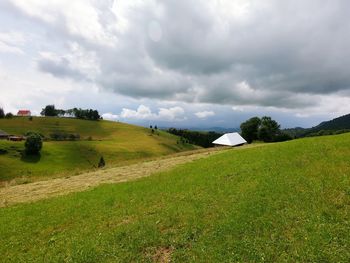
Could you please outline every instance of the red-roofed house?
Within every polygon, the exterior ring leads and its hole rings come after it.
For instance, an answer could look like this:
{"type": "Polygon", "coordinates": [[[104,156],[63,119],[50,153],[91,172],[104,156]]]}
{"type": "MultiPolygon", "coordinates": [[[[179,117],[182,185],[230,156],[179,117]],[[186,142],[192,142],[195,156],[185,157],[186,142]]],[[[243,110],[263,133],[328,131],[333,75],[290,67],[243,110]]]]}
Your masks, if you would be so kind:
{"type": "Polygon", "coordinates": [[[29,110],[19,110],[17,114],[17,116],[31,116],[31,111],[29,110]]]}

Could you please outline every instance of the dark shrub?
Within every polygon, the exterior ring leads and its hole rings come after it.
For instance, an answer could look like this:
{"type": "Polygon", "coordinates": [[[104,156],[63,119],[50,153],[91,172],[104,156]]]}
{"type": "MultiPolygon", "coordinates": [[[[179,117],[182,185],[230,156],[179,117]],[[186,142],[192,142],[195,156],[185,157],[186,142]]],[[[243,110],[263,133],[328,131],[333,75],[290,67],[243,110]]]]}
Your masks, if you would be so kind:
{"type": "Polygon", "coordinates": [[[293,139],[293,137],[286,133],[282,132],[280,133],[275,136],[275,140],[273,141],[277,142],[281,142],[291,140],[293,139]]]}
{"type": "Polygon", "coordinates": [[[105,162],[103,157],[101,155],[101,157],[98,164],[98,168],[103,168],[105,166],[105,162]]]}
{"type": "Polygon", "coordinates": [[[9,152],[5,149],[0,148],[0,155],[2,154],[6,154],[9,152]]]}
{"type": "Polygon", "coordinates": [[[5,118],[9,119],[13,118],[13,114],[10,112],[6,114],[5,117],[5,118]]]}
{"type": "Polygon", "coordinates": [[[25,152],[32,155],[39,154],[39,153],[42,148],[43,142],[42,143],[42,138],[39,134],[33,133],[27,137],[25,143],[25,152]]]}

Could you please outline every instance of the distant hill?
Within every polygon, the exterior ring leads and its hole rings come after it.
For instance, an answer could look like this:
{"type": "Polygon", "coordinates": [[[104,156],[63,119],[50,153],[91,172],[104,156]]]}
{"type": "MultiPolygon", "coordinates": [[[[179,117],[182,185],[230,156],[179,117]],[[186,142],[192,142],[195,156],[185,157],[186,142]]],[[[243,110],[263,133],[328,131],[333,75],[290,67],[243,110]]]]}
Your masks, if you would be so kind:
{"type": "Polygon", "coordinates": [[[36,180],[44,177],[69,176],[79,172],[95,168],[101,156],[104,157],[107,166],[118,166],[136,162],[155,157],[198,148],[199,147],[180,141],[180,138],[167,132],[158,130],[154,132],[148,128],[116,122],[102,120],[98,121],[92,121],[70,118],[48,117],[33,117],[31,121],[26,117],[17,117],[10,119],[0,119],[0,129],[9,134],[22,135],[29,131],[33,131],[38,132],[50,140],[45,141],[40,157],[26,157],[21,154],[24,148],[24,142],[11,142],[4,140],[0,140],[0,149],[2,153],[0,156],[0,183],[6,181],[16,178],[23,178],[20,180],[36,180]],[[73,134],[79,138],[74,141],[57,141],[51,140],[54,136],[71,135],[73,134]]]}
{"type": "Polygon", "coordinates": [[[303,137],[307,136],[324,135],[339,133],[347,132],[349,130],[350,132],[350,114],[349,114],[338,117],[329,121],[325,121],[314,127],[306,129],[299,127],[294,128],[290,129],[284,129],[285,132],[294,137],[303,137]]]}
{"type": "Polygon", "coordinates": [[[333,130],[350,129],[350,114],[347,114],[329,121],[325,121],[314,127],[309,130],[313,131],[328,130],[333,130]]]}

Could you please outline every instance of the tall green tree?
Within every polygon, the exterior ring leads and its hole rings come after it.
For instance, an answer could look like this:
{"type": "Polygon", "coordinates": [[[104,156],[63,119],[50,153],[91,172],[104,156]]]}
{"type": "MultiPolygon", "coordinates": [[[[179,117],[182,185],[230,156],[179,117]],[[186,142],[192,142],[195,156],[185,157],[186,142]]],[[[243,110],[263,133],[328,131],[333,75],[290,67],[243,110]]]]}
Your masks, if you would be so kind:
{"type": "Polygon", "coordinates": [[[47,105],[46,107],[42,109],[41,114],[43,116],[57,116],[58,114],[57,110],[55,109],[55,105],[47,105]]]}
{"type": "Polygon", "coordinates": [[[258,139],[258,132],[261,122],[260,118],[256,117],[254,117],[244,122],[240,125],[241,130],[241,134],[242,136],[248,143],[252,143],[253,141],[258,139]]]}
{"type": "Polygon", "coordinates": [[[265,116],[261,118],[254,117],[242,123],[240,127],[241,129],[241,134],[244,139],[249,143],[255,140],[260,140],[266,142],[271,142],[291,140],[293,138],[280,130],[280,125],[274,120],[271,117],[265,116]]]}
{"type": "Polygon", "coordinates": [[[3,109],[4,108],[0,108],[0,119],[5,117],[5,113],[3,109]]]}
{"type": "Polygon", "coordinates": [[[266,142],[273,142],[280,132],[280,125],[274,120],[271,117],[265,116],[261,118],[261,121],[260,126],[258,132],[258,138],[263,141],[266,142]]]}

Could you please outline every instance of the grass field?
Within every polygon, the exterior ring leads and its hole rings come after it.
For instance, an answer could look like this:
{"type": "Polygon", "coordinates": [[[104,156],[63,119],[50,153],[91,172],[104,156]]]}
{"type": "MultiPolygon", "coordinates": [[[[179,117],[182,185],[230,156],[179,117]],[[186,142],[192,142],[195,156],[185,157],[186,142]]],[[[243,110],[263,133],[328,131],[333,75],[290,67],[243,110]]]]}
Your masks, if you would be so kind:
{"type": "Polygon", "coordinates": [[[180,166],[168,172],[159,173],[133,182],[101,186],[93,190],[21,205],[0,209],[0,253],[2,262],[170,262],[269,262],[350,262],[350,134],[335,136],[304,139],[236,151],[232,150],[180,166]]]}
{"type": "Polygon", "coordinates": [[[19,135],[24,134],[28,131],[36,131],[41,133],[46,136],[53,132],[79,133],[81,137],[81,141],[53,141],[45,142],[40,157],[22,157],[21,153],[24,149],[24,142],[12,142],[0,140],[0,149],[4,149],[8,152],[5,154],[0,154],[0,184],[15,178],[17,183],[27,182],[57,176],[73,175],[96,167],[101,156],[104,157],[107,166],[119,166],[146,159],[178,152],[198,148],[188,144],[178,143],[178,138],[165,132],[159,131],[155,134],[151,134],[150,129],[126,124],[107,121],[89,121],[76,119],[47,117],[43,118],[33,118],[33,121],[29,121],[28,118],[21,118],[17,117],[12,119],[0,119],[0,129],[9,133],[19,135]],[[89,136],[93,140],[86,140],[89,136]]]}

